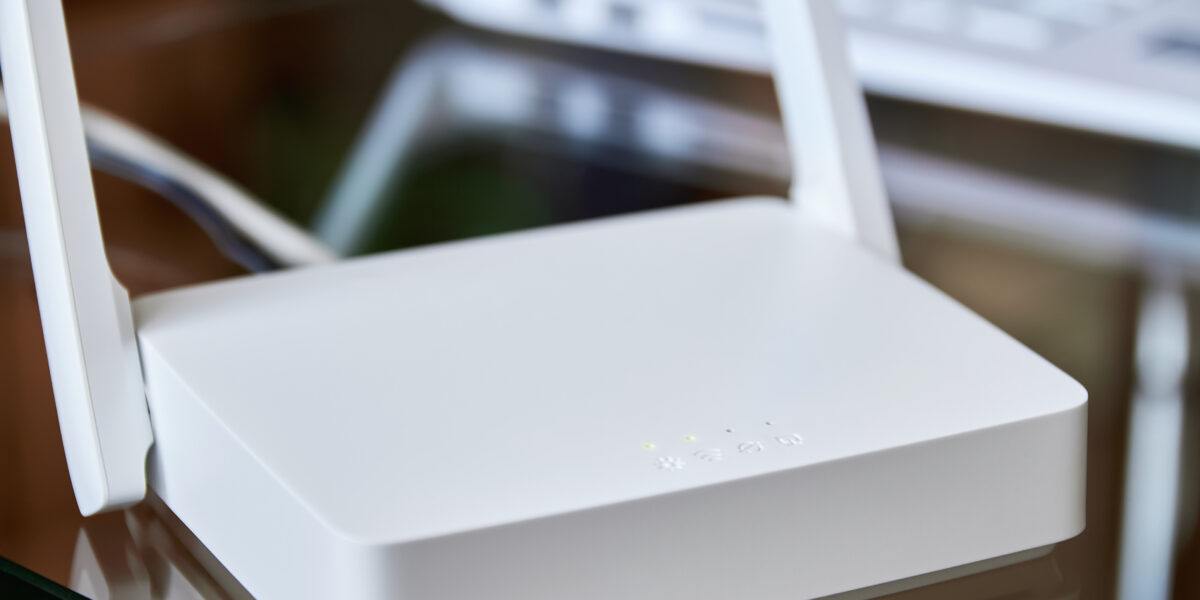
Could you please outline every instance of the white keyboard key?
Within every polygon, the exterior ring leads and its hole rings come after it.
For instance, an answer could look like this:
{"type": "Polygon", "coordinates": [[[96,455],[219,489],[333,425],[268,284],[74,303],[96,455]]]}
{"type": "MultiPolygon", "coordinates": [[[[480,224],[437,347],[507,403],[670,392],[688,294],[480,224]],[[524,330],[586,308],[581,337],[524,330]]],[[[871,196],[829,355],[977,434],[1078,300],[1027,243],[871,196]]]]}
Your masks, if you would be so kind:
{"type": "Polygon", "coordinates": [[[902,0],[895,3],[891,17],[892,21],[901,26],[928,31],[946,31],[951,28],[956,5],[950,0],[902,0]]]}
{"type": "Polygon", "coordinates": [[[560,12],[562,23],[570,30],[581,33],[593,33],[603,30],[609,23],[608,3],[598,0],[568,0],[560,5],[560,12]]]}
{"type": "Polygon", "coordinates": [[[887,3],[880,0],[838,0],[838,6],[844,16],[855,18],[868,18],[878,16],[883,10],[886,7],[887,3]]]}
{"type": "Polygon", "coordinates": [[[972,6],[968,12],[968,18],[964,33],[968,38],[981,42],[1032,51],[1046,48],[1053,42],[1054,32],[1048,22],[1031,16],[982,6],[972,6]]]}
{"type": "Polygon", "coordinates": [[[644,13],[640,20],[640,26],[648,40],[657,42],[683,40],[696,35],[703,35],[702,24],[698,20],[698,13],[682,3],[665,1],[650,3],[644,7],[644,13]]]}
{"type": "Polygon", "coordinates": [[[1150,41],[1150,45],[1156,59],[1180,60],[1179,65],[1185,64],[1194,67],[1200,67],[1200,25],[1190,31],[1181,29],[1153,37],[1150,41]]]}
{"type": "Polygon", "coordinates": [[[1144,8],[1159,1],[1160,0],[1093,0],[1093,2],[1120,6],[1133,9],[1137,9],[1144,8]]]}
{"type": "Polygon", "coordinates": [[[1019,6],[1019,10],[1033,16],[1064,23],[1086,27],[1096,27],[1101,26],[1113,20],[1118,15],[1110,3],[1093,0],[1027,0],[1019,6]]]}

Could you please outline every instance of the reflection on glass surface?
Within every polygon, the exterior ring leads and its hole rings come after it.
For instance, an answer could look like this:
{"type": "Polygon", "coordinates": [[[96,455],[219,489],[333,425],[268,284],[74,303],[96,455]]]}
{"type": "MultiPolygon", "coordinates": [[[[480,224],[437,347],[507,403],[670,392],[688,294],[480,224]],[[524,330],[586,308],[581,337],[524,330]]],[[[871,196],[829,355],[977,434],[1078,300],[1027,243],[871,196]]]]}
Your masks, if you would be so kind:
{"type": "MultiPolygon", "coordinates": [[[[932,584],[899,593],[877,596],[884,600],[953,600],[957,599],[1000,600],[1074,600],[1078,598],[1080,590],[1078,581],[1064,575],[1053,553],[1043,557],[932,584]]],[[[834,596],[827,600],[843,600],[842,597],[834,596]]],[[[870,596],[860,595],[857,598],[865,598],[870,596]]],[[[855,596],[846,595],[846,600],[855,596]]]]}
{"type": "Polygon", "coordinates": [[[200,600],[221,599],[238,600],[252,598],[236,581],[165,508],[157,498],[152,497],[138,507],[117,513],[89,518],[78,534],[71,569],[70,588],[94,600],[200,600]]]}
{"type": "MultiPolygon", "coordinates": [[[[211,556],[158,499],[152,497],[143,505],[127,511],[90,518],[78,534],[71,569],[70,588],[94,600],[243,600],[251,597],[211,556]]],[[[1064,576],[1053,553],[1043,554],[1038,557],[976,572],[931,574],[900,585],[892,584],[831,596],[828,600],[856,600],[870,598],[903,600],[1070,600],[1078,597],[1078,582],[1064,576]]]]}
{"type": "MultiPolygon", "coordinates": [[[[403,56],[311,224],[314,234],[343,254],[354,254],[665,206],[673,203],[732,195],[780,195],[791,177],[786,144],[776,116],[560,60],[487,43],[461,34],[438,34],[403,56]],[[607,187],[616,179],[641,192],[630,202],[615,190],[596,189],[597,174],[562,191],[547,190],[546,171],[585,172],[602,170],[607,187]],[[430,217],[457,222],[448,231],[421,236],[412,227],[431,227],[430,217]],[[435,189],[448,182],[436,179],[448,170],[456,177],[450,189],[435,189]],[[440,204],[435,216],[422,205],[440,204]],[[585,197],[564,202],[567,193],[585,197]],[[596,191],[607,196],[587,200],[596,191]]],[[[1200,277],[1200,221],[1186,205],[1181,211],[1143,206],[1006,173],[990,167],[883,141],[879,145],[884,176],[900,219],[948,219],[1004,240],[1103,265],[1164,265],[1200,277]]]]}
{"type": "Polygon", "coordinates": [[[1126,482],[1118,580],[1118,598],[1131,600],[1163,600],[1170,599],[1178,521],[1184,415],[1184,388],[1190,352],[1186,299],[1178,277],[1159,273],[1144,292],[1139,313],[1135,352],[1136,384],[1130,418],[1126,482]]]}
{"type": "MultiPolygon", "coordinates": [[[[438,201],[463,208],[445,216],[461,223],[476,220],[463,203],[476,194],[475,202],[499,209],[492,232],[670,205],[672,196],[683,198],[706,194],[671,193],[663,187],[707,189],[713,198],[730,191],[758,190],[763,194],[781,189],[788,176],[786,148],[777,121],[691,97],[681,96],[641,82],[595,74],[571,64],[468,41],[461,36],[439,36],[404,56],[314,220],[311,228],[326,244],[347,255],[380,248],[372,239],[385,221],[405,221],[395,212],[420,211],[414,204],[434,195],[438,170],[456,166],[454,187],[438,201]],[[539,161],[545,168],[586,172],[605,171],[606,179],[626,179],[623,190],[584,187],[571,190],[585,197],[569,204],[542,191],[520,190],[523,171],[537,170],[539,161]],[[521,159],[492,163],[502,153],[485,149],[504,145],[504,153],[520,153],[521,159]],[[633,202],[614,193],[642,185],[633,202]],[[606,197],[586,198],[591,192],[612,194],[606,197]],[[480,186],[471,186],[471,180],[491,180],[480,186]]],[[[444,239],[405,240],[402,230],[383,247],[398,247],[444,239]]],[[[403,215],[409,223],[431,215],[419,213],[403,215]]]]}

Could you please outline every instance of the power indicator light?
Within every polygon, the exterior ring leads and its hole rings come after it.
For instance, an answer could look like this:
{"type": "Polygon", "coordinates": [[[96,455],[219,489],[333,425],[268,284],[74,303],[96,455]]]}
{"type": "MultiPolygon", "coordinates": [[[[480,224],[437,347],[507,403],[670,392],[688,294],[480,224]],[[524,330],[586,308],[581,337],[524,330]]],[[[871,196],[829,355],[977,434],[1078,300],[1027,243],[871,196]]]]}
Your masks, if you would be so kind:
{"type": "Polygon", "coordinates": [[[695,436],[693,435],[689,435],[684,438],[684,440],[690,442],[694,442],[698,440],[699,439],[695,436]]]}
{"type": "Polygon", "coordinates": [[[642,446],[646,450],[652,450],[656,449],[656,444],[652,443],[647,443],[642,446]]]}

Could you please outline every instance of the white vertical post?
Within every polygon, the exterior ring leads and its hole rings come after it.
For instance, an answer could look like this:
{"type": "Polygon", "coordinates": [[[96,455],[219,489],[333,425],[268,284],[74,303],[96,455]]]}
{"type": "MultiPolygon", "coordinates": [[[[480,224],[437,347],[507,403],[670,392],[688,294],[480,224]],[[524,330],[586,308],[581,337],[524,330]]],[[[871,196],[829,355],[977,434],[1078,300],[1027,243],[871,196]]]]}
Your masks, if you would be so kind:
{"type": "Polygon", "coordinates": [[[1191,357],[1186,292],[1177,274],[1156,272],[1142,296],[1138,314],[1135,350],[1136,385],[1132,397],[1117,574],[1117,599],[1122,600],[1166,600],[1171,599],[1179,521],[1178,517],[1186,398],[1185,385],[1191,357]]]}

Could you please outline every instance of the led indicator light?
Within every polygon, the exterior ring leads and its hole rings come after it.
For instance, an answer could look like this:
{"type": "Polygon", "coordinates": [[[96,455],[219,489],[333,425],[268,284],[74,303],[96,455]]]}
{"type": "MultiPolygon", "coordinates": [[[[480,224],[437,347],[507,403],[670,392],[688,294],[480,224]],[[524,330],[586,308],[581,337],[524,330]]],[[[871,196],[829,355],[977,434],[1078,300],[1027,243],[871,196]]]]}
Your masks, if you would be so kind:
{"type": "Polygon", "coordinates": [[[644,444],[643,448],[647,450],[654,450],[657,446],[653,443],[647,443],[645,444],[644,444]]]}
{"type": "Polygon", "coordinates": [[[697,441],[698,437],[691,435],[687,435],[684,439],[689,442],[693,442],[697,441]]]}

